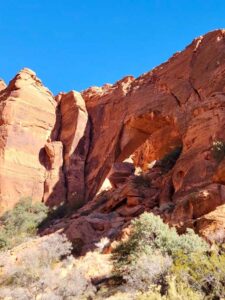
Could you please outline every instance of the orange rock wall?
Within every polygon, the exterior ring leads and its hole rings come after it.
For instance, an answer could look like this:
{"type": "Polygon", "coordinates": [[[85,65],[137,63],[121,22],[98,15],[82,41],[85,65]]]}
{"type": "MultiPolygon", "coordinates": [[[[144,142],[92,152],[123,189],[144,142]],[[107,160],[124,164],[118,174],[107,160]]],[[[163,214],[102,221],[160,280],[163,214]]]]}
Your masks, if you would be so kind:
{"type": "Polygon", "coordinates": [[[29,196],[38,201],[42,201],[44,190],[44,184],[46,173],[46,169],[44,165],[44,146],[46,141],[50,136],[56,120],[55,115],[56,103],[50,91],[43,87],[40,81],[32,70],[24,69],[11,81],[7,88],[0,92],[0,211],[4,211],[12,207],[20,198],[29,196]]]}
{"type": "MultiPolygon", "coordinates": [[[[225,67],[225,54],[224,50],[225,38],[223,29],[210,33],[193,41],[183,52],[177,53],[165,63],[136,79],[127,77],[112,86],[108,86],[101,88],[91,88],[81,93],[85,100],[92,125],[92,139],[85,169],[86,175],[86,199],[92,199],[101,185],[113,162],[124,160],[148,139],[148,144],[152,147],[144,160],[148,162],[154,159],[162,157],[175,145],[180,143],[184,146],[182,153],[173,170],[172,181],[175,192],[172,198],[179,199],[197,189],[201,189],[211,182],[218,164],[213,157],[211,151],[214,142],[218,140],[225,141],[225,134],[223,128],[225,121],[224,111],[225,107],[224,103],[225,79],[224,75],[225,67]]],[[[135,161],[141,160],[144,152],[139,152],[140,156],[136,156],[135,161]]]]}
{"type": "Polygon", "coordinates": [[[114,162],[121,162],[132,155],[135,164],[146,170],[151,161],[162,158],[177,146],[182,146],[182,152],[174,167],[163,180],[164,184],[161,188],[159,205],[164,205],[167,201],[175,206],[171,219],[174,224],[200,218],[225,203],[224,178],[224,162],[215,158],[216,144],[225,142],[225,132],[223,128],[225,124],[225,31],[217,30],[196,39],[183,51],[176,54],[165,63],[136,79],[130,75],[112,85],[107,84],[102,87],[92,87],[80,93],[74,91],[54,97],[41,83],[34,72],[24,68],[7,86],[0,80],[0,210],[3,211],[12,207],[21,197],[30,196],[38,201],[44,201],[49,205],[56,205],[62,201],[67,201],[71,206],[78,207],[93,199],[107,176],[114,162]]]}

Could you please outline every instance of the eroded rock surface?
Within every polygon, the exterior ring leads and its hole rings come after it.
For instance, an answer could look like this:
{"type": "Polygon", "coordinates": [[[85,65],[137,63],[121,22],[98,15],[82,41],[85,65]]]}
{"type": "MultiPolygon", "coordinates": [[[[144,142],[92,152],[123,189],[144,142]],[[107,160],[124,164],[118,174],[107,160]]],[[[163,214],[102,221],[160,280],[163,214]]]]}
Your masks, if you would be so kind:
{"type": "MultiPolygon", "coordinates": [[[[147,139],[151,149],[148,153],[147,162],[161,158],[175,146],[182,144],[183,150],[172,173],[172,182],[175,192],[173,197],[176,202],[187,194],[210,183],[212,177],[218,164],[213,157],[211,151],[214,142],[218,140],[225,140],[222,124],[224,124],[224,78],[223,74],[225,66],[224,41],[224,30],[210,33],[193,41],[183,52],[176,54],[167,62],[138,78],[127,77],[113,85],[101,90],[91,89],[83,92],[83,94],[92,123],[92,140],[86,166],[86,186],[87,190],[86,197],[92,199],[108,172],[113,162],[118,160],[120,161],[128,157],[147,139]]],[[[136,160],[141,159],[137,156],[136,160]]]]}
{"type": "Polygon", "coordinates": [[[52,141],[54,142],[47,141],[44,148],[46,153],[46,159],[45,163],[46,169],[46,176],[44,186],[44,191],[43,200],[47,205],[51,207],[56,206],[66,201],[66,197],[67,193],[65,180],[66,181],[65,175],[63,171],[63,146],[62,142],[58,141],[52,141]]]}
{"type": "Polygon", "coordinates": [[[28,69],[24,69],[9,83],[8,87],[0,92],[0,210],[1,212],[11,208],[21,197],[32,197],[34,200],[41,201],[44,193],[44,186],[46,169],[44,165],[45,157],[44,145],[50,135],[55,123],[55,115],[56,103],[50,91],[44,87],[36,76],[34,72],[28,69]]]}
{"type": "Polygon", "coordinates": [[[3,80],[1,78],[0,80],[0,91],[5,89],[7,86],[3,80]]]}
{"type": "Polygon", "coordinates": [[[110,182],[113,187],[118,187],[121,185],[125,184],[126,181],[128,177],[132,175],[134,173],[135,169],[134,165],[132,163],[124,162],[116,162],[118,163],[114,163],[112,167],[108,176],[110,182]]]}
{"type": "Polygon", "coordinates": [[[61,125],[59,138],[62,143],[64,147],[64,167],[67,191],[67,200],[72,207],[78,207],[82,206],[85,202],[85,178],[84,180],[85,172],[85,167],[86,157],[88,152],[89,146],[89,135],[90,127],[88,119],[88,115],[85,103],[80,93],[73,91],[69,93],[61,95],[60,99],[61,125]]]}
{"type": "MultiPolygon", "coordinates": [[[[4,209],[11,207],[18,200],[19,196],[31,196],[36,199],[57,204],[62,199],[72,208],[84,205],[74,216],[55,224],[52,229],[63,228],[72,239],[79,241],[82,245],[93,244],[103,235],[110,237],[128,224],[131,219],[146,210],[159,214],[168,222],[182,229],[188,226],[192,227],[212,241],[210,234],[206,223],[211,224],[211,212],[215,219],[221,215],[216,212],[225,204],[225,192],[224,188],[225,176],[224,166],[225,146],[225,61],[225,30],[216,30],[196,39],[183,51],[175,54],[165,63],[136,79],[130,75],[113,84],[107,84],[102,87],[92,87],[80,93],[76,92],[62,93],[54,99],[49,91],[44,88],[33,72],[26,69],[18,74],[8,87],[1,84],[0,91],[0,186],[1,204],[4,209]],[[119,164],[131,156],[135,166],[145,171],[143,178],[132,175],[130,171],[121,176],[115,172],[111,179],[113,187],[106,199],[95,197],[113,165],[119,164]],[[158,161],[152,169],[153,161],[158,161]]],[[[221,217],[214,230],[224,229],[221,217]]]]}

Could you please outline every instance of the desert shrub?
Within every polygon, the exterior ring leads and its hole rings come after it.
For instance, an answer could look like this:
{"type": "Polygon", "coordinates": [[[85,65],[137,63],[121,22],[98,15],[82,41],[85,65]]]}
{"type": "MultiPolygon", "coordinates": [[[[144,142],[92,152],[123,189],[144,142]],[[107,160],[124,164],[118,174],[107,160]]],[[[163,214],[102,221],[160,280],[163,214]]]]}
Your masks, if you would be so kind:
{"type": "Polygon", "coordinates": [[[21,245],[10,251],[1,252],[0,257],[0,267],[1,271],[0,276],[0,295],[4,295],[8,299],[36,299],[37,295],[41,299],[82,299],[92,295],[95,290],[90,280],[86,278],[85,270],[77,264],[76,260],[70,255],[72,247],[70,243],[65,236],[56,233],[42,238],[37,238],[21,245]],[[20,297],[23,293],[24,298],[20,297]]]}
{"type": "Polygon", "coordinates": [[[48,236],[43,237],[41,241],[42,242],[36,245],[38,246],[33,247],[32,251],[30,251],[30,253],[28,248],[27,251],[23,251],[20,257],[20,258],[24,263],[27,267],[29,263],[32,260],[32,265],[37,267],[42,266],[47,266],[59,261],[64,258],[70,255],[72,250],[72,247],[71,242],[69,242],[66,236],[62,234],[55,233],[48,236]],[[35,254],[35,259],[32,259],[33,254],[34,256],[35,254]]]}
{"type": "Polygon", "coordinates": [[[23,244],[23,249],[15,248],[12,250],[16,253],[18,264],[15,264],[10,255],[6,252],[0,253],[0,267],[4,269],[4,276],[0,280],[0,284],[7,284],[7,282],[21,286],[25,286],[30,283],[36,281],[39,277],[38,272],[43,268],[47,268],[48,266],[58,262],[64,257],[70,255],[72,247],[71,244],[64,235],[57,234],[53,234],[38,240],[40,239],[35,239],[23,244]]]}
{"type": "Polygon", "coordinates": [[[83,267],[82,268],[89,277],[94,278],[99,278],[110,277],[112,269],[112,262],[110,258],[110,255],[106,254],[102,254],[96,251],[92,251],[94,252],[87,252],[85,256],[81,257],[77,260],[77,266],[83,267]]]}
{"type": "Polygon", "coordinates": [[[26,288],[19,287],[15,287],[13,290],[11,287],[0,287],[0,292],[1,294],[0,299],[12,300],[16,299],[17,300],[31,300],[33,296],[26,288]]]}
{"type": "Polygon", "coordinates": [[[196,300],[201,300],[204,298],[202,294],[198,292],[194,291],[186,284],[182,282],[178,283],[177,282],[175,277],[169,277],[168,279],[167,277],[168,284],[168,288],[165,295],[161,295],[159,286],[152,286],[150,290],[150,291],[138,295],[136,299],[137,300],[189,300],[187,299],[196,300]]]}
{"type": "Polygon", "coordinates": [[[52,223],[53,222],[58,219],[61,219],[67,216],[68,216],[69,212],[71,212],[71,210],[65,202],[63,202],[58,205],[59,206],[54,206],[50,208],[48,208],[47,216],[39,223],[38,228],[40,231],[45,229],[46,228],[50,227],[52,223]]]}
{"type": "Polygon", "coordinates": [[[147,290],[152,284],[160,284],[162,292],[169,287],[166,281],[166,275],[171,273],[171,266],[179,253],[188,256],[194,253],[205,253],[209,248],[208,244],[191,230],[188,230],[186,234],[178,235],[175,229],[171,228],[161,220],[161,218],[150,213],[145,213],[131,222],[131,233],[128,239],[120,243],[113,253],[114,263],[114,272],[125,281],[125,285],[141,291],[147,290]]]}
{"type": "Polygon", "coordinates": [[[36,234],[37,228],[38,226],[43,220],[47,216],[48,208],[42,203],[33,203],[31,198],[24,198],[19,201],[13,209],[5,213],[0,219],[0,225],[1,223],[0,232],[0,249],[6,248],[10,248],[22,242],[27,238],[36,234]]]}
{"type": "Polygon", "coordinates": [[[70,270],[64,269],[62,267],[53,269],[49,268],[43,275],[43,276],[36,286],[39,286],[40,290],[45,290],[42,294],[42,299],[49,299],[49,295],[54,296],[52,299],[77,299],[86,299],[90,296],[93,296],[95,289],[90,280],[86,279],[85,273],[82,269],[75,266],[72,266],[70,270]],[[62,276],[62,272],[64,271],[67,272],[65,276],[62,276]]]}
{"type": "Polygon", "coordinates": [[[126,288],[131,289],[142,291],[145,291],[149,289],[150,285],[159,283],[164,280],[164,275],[167,274],[168,270],[172,263],[172,259],[167,255],[163,256],[160,252],[150,255],[142,254],[136,261],[134,264],[127,265],[123,270],[123,278],[126,282],[126,288]]]}
{"type": "Polygon", "coordinates": [[[114,292],[110,295],[105,296],[104,294],[104,296],[100,295],[95,296],[94,300],[104,300],[102,299],[107,300],[137,300],[136,295],[135,295],[132,293],[121,291],[112,291],[114,292]]]}
{"type": "Polygon", "coordinates": [[[137,296],[136,300],[166,300],[165,296],[162,296],[159,289],[155,288],[156,287],[151,287],[150,291],[142,293],[138,295],[137,296]]]}
{"type": "Polygon", "coordinates": [[[186,233],[179,236],[177,245],[174,250],[174,257],[176,257],[178,251],[179,253],[180,249],[182,252],[186,254],[196,253],[203,253],[208,250],[209,250],[209,246],[199,235],[195,234],[193,230],[191,229],[187,229],[186,233]]]}
{"type": "Polygon", "coordinates": [[[213,157],[218,163],[221,162],[225,155],[225,142],[221,140],[217,140],[213,141],[213,144],[211,149],[213,157]]]}
{"type": "Polygon", "coordinates": [[[177,282],[184,282],[188,283],[190,287],[194,290],[198,291],[205,294],[208,298],[206,299],[219,299],[225,297],[225,254],[223,253],[219,254],[219,253],[215,251],[210,251],[212,252],[202,253],[196,252],[189,255],[182,253],[177,254],[177,256],[174,260],[173,266],[171,270],[172,273],[176,274],[176,278],[177,282]]]}
{"type": "Polygon", "coordinates": [[[183,235],[178,235],[175,229],[170,227],[162,221],[160,217],[155,215],[151,213],[143,213],[140,217],[133,220],[131,224],[131,234],[128,240],[121,242],[114,252],[115,263],[118,267],[132,263],[134,263],[140,255],[140,253],[144,253],[148,255],[152,255],[156,251],[161,251],[164,256],[166,254],[175,257],[177,252],[182,251],[185,253],[191,253],[197,251],[206,251],[209,247],[207,243],[197,235],[190,229],[183,235]]]}
{"type": "Polygon", "coordinates": [[[175,164],[181,153],[182,149],[182,147],[177,147],[169,153],[164,156],[158,163],[162,169],[163,171],[168,172],[175,164]]]}

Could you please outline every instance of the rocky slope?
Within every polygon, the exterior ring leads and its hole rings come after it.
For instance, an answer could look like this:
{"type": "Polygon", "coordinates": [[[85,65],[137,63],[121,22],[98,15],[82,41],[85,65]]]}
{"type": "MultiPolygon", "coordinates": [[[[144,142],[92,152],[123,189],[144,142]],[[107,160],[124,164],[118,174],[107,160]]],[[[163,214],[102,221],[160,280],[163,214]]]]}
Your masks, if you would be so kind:
{"type": "Polygon", "coordinates": [[[66,202],[71,209],[83,207],[68,217],[54,223],[46,232],[52,231],[62,228],[72,240],[80,243],[82,251],[93,246],[101,237],[115,238],[122,229],[127,227],[131,218],[146,210],[160,214],[164,219],[182,230],[187,226],[192,227],[210,240],[223,240],[225,236],[225,218],[224,214],[225,194],[225,135],[224,131],[225,119],[225,30],[216,30],[196,39],[183,51],[176,54],[165,63],[136,79],[131,76],[126,77],[112,85],[107,84],[102,87],[92,87],[80,93],[74,91],[59,94],[55,99],[31,70],[23,69],[7,86],[0,80],[0,196],[1,212],[10,208],[22,197],[29,196],[38,201],[44,201],[50,206],[57,205],[61,202],[66,202]],[[159,164],[151,169],[152,162],[161,160],[179,150],[179,154],[169,168],[159,164]],[[114,188],[95,197],[108,175],[114,188]],[[145,172],[139,177],[132,174],[134,166],[145,172]],[[123,165],[124,160],[132,161],[135,166],[123,165]]]}

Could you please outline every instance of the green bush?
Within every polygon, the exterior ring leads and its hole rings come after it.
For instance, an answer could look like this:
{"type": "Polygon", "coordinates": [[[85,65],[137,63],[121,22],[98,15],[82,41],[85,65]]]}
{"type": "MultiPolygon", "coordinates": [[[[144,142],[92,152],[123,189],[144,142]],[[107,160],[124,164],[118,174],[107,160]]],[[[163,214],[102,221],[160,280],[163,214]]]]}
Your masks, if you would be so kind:
{"type": "Polygon", "coordinates": [[[31,198],[24,198],[19,201],[13,209],[5,213],[0,219],[0,225],[1,223],[0,232],[0,249],[7,248],[11,248],[25,240],[27,238],[36,234],[38,225],[46,218],[48,212],[48,208],[42,203],[33,203],[31,198]]]}
{"type": "Polygon", "coordinates": [[[218,163],[221,162],[225,155],[225,142],[221,140],[217,140],[213,141],[213,144],[211,149],[213,157],[218,163]]]}
{"type": "Polygon", "coordinates": [[[174,261],[181,252],[186,257],[188,257],[192,254],[197,253],[205,254],[209,249],[208,244],[191,230],[187,230],[187,233],[182,235],[178,235],[175,229],[170,227],[163,222],[161,218],[150,213],[144,213],[138,218],[132,221],[131,226],[131,233],[129,237],[126,241],[122,241],[114,251],[113,255],[114,261],[114,270],[117,276],[122,278],[126,287],[141,291],[147,291],[152,284],[159,285],[162,293],[168,292],[169,283],[167,281],[167,275],[176,275],[176,271],[171,271],[174,261]]]}
{"type": "Polygon", "coordinates": [[[162,221],[160,217],[155,215],[151,213],[144,213],[138,218],[134,219],[131,223],[131,234],[128,240],[120,243],[114,252],[115,264],[117,270],[117,267],[120,271],[120,266],[126,265],[134,263],[140,255],[142,253],[149,255],[153,255],[155,251],[160,251],[164,255],[166,254],[173,257],[176,257],[177,252],[183,251],[185,253],[190,253],[198,251],[202,252],[208,250],[209,248],[208,244],[190,229],[183,235],[178,235],[175,229],[170,227],[162,221]]]}
{"type": "Polygon", "coordinates": [[[137,300],[190,300],[201,300],[205,297],[200,293],[192,290],[188,285],[182,282],[177,282],[175,277],[169,277],[168,279],[167,277],[168,284],[168,288],[165,294],[166,295],[161,295],[159,286],[152,286],[150,290],[150,291],[141,294],[137,296],[137,300]]]}
{"type": "Polygon", "coordinates": [[[187,283],[195,290],[204,294],[209,297],[206,299],[219,299],[225,296],[225,254],[212,251],[213,252],[201,253],[198,252],[194,253],[190,253],[189,255],[182,253],[177,254],[176,258],[174,259],[174,263],[171,270],[172,273],[176,274],[176,281],[179,282],[187,283]]]}
{"type": "Polygon", "coordinates": [[[169,228],[159,217],[149,213],[145,213],[131,222],[131,233],[129,237],[126,241],[121,242],[115,250],[113,255],[114,259],[114,267],[116,274],[123,279],[125,287],[139,291],[144,292],[138,299],[142,300],[147,299],[158,299],[171,300],[177,299],[181,300],[192,299],[221,299],[225,297],[225,252],[223,247],[215,247],[212,251],[207,243],[190,229],[184,235],[178,235],[174,228],[169,228]]]}

